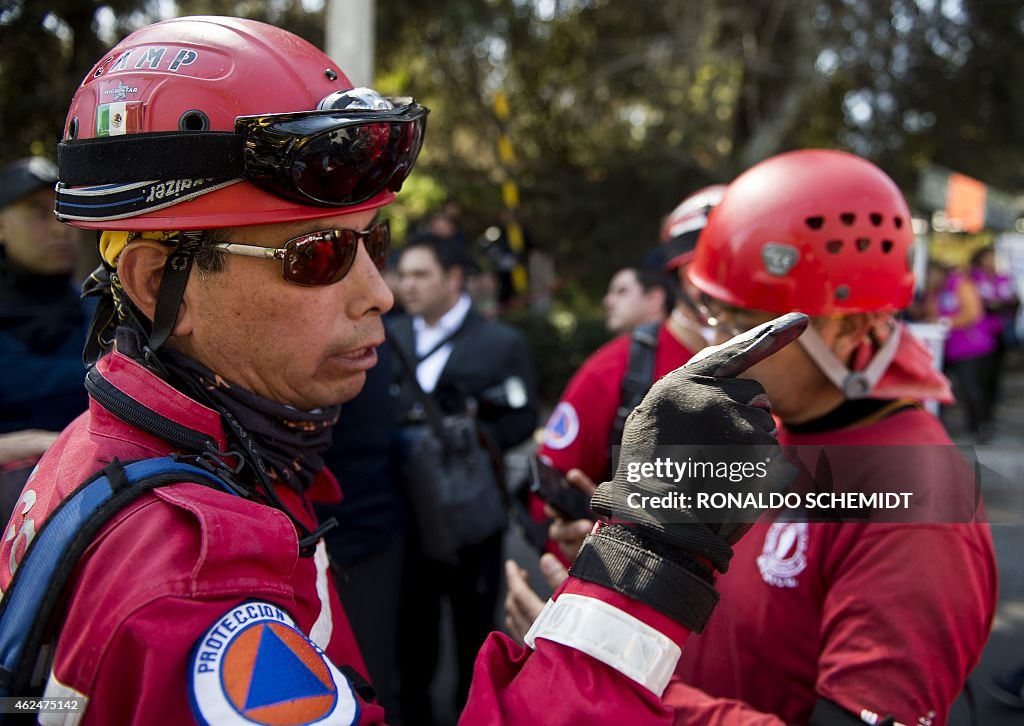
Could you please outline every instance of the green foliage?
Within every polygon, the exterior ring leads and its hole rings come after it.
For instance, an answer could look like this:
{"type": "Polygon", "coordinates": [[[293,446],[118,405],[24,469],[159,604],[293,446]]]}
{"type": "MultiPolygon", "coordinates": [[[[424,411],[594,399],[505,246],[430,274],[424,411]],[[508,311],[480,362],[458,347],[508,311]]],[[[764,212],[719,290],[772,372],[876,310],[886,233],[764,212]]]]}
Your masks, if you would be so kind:
{"type": "MultiPolygon", "coordinates": [[[[393,0],[377,4],[377,85],[389,93],[411,93],[432,109],[426,147],[393,215],[399,238],[410,221],[450,194],[462,201],[467,235],[472,240],[500,217],[502,181],[516,180],[522,201],[519,216],[535,247],[553,256],[562,284],[582,290],[581,308],[598,299],[615,268],[638,261],[655,243],[662,216],[696,187],[728,180],[754,161],[786,149],[811,146],[846,148],[879,162],[908,193],[915,188],[919,169],[929,162],[960,171],[1012,192],[1021,190],[1020,170],[1024,165],[1024,52],[1024,12],[1019,3],[976,0],[948,3],[905,0],[767,0],[758,4],[733,0],[550,0],[439,0],[430,3],[393,0]],[[506,166],[498,159],[497,138],[503,130],[511,139],[516,161],[506,166]],[[498,88],[509,95],[512,117],[500,123],[492,106],[498,88]]],[[[301,0],[176,0],[107,0],[102,5],[78,0],[4,3],[0,16],[0,129],[5,140],[0,163],[37,149],[53,152],[74,87],[110,43],[175,5],[180,14],[238,14],[277,24],[323,46],[324,12],[301,0]]]]}
{"type": "MultiPolygon", "coordinates": [[[[91,28],[96,7],[92,4],[73,0],[54,0],[46,3],[22,1],[2,4],[0,12],[0,137],[6,141],[0,149],[0,163],[4,164],[32,153],[40,153],[55,159],[57,143],[62,135],[65,113],[75,88],[105,47],[91,28]]],[[[134,3],[110,2],[110,6],[122,11],[134,3]]]]}
{"type": "Polygon", "coordinates": [[[424,173],[418,173],[411,176],[405,183],[397,196],[397,201],[387,208],[387,217],[389,218],[392,234],[395,239],[404,240],[413,224],[443,203],[447,195],[444,186],[431,176],[424,173]]]}
{"type": "Polygon", "coordinates": [[[539,396],[543,407],[550,408],[557,402],[569,380],[586,358],[609,339],[603,317],[592,315],[576,315],[567,311],[550,315],[542,315],[526,310],[517,310],[501,319],[519,329],[527,340],[537,371],[539,396]]]}

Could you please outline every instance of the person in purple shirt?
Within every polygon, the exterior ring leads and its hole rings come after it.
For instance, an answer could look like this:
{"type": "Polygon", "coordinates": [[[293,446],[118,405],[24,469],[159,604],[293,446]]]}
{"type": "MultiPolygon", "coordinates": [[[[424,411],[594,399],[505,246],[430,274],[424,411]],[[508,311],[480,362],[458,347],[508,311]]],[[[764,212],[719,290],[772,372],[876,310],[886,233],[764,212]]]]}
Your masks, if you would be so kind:
{"type": "Polygon", "coordinates": [[[963,403],[968,430],[978,443],[983,443],[988,439],[990,421],[982,385],[987,376],[997,344],[986,321],[982,300],[969,275],[932,260],[928,268],[927,286],[923,310],[924,319],[944,325],[949,330],[945,343],[944,362],[945,371],[953,381],[956,398],[963,403]]]}
{"type": "Polygon", "coordinates": [[[1012,276],[997,271],[995,253],[993,247],[983,247],[972,255],[969,275],[981,298],[985,310],[984,320],[996,342],[996,348],[982,384],[984,405],[988,418],[994,419],[999,396],[999,386],[1005,363],[1006,352],[1019,345],[1016,333],[1016,322],[1020,303],[1012,276]]]}

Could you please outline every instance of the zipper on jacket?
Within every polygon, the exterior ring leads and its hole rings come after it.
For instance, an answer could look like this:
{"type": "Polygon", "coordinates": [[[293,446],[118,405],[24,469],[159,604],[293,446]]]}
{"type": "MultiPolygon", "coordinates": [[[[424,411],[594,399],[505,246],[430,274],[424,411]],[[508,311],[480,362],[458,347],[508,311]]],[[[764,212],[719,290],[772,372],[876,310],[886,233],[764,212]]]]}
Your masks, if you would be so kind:
{"type": "Polygon", "coordinates": [[[105,409],[118,418],[132,426],[168,442],[180,449],[202,452],[210,445],[217,449],[216,439],[177,423],[143,406],[109,382],[93,367],[87,373],[85,384],[88,393],[105,409]]]}

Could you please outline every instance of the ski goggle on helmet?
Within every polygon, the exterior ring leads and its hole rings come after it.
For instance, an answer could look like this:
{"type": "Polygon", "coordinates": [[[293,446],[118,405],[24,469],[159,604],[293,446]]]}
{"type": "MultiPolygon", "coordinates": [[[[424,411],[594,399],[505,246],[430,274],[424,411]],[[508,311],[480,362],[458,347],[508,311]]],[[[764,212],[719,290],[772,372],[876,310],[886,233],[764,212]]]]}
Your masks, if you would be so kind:
{"type": "Polygon", "coordinates": [[[255,21],[234,18],[200,17],[164,21],[136,31],[115,47],[90,71],[74,96],[58,154],[57,216],[84,229],[190,230],[314,219],[379,207],[389,203],[411,171],[422,146],[428,110],[409,98],[386,98],[370,88],[355,88],[324,53],[287,31],[255,21]]]}

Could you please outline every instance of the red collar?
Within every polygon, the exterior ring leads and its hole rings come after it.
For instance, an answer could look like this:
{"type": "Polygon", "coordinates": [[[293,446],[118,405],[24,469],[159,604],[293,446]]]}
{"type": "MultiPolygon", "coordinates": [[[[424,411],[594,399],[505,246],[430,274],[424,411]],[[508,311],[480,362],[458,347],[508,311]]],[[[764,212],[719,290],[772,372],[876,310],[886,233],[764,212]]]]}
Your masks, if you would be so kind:
{"type": "MultiPolygon", "coordinates": [[[[104,379],[121,393],[135,401],[140,406],[180,426],[190,429],[215,440],[220,451],[227,451],[228,443],[220,413],[194,400],[175,388],[138,362],[116,351],[102,357],[97,363],[97,369],[104,379]]],[[[325,469],[315,477],[307,494],[312,501],[336,502],[341,500],[341,490],[337,480],[332,473],[325,469]]],[[[164,453],[170,453],[175,449],[170,443],[154,437],[164,453]]],[[[91,407],[97,406],[97,402],[91,402],[91,407]]]]}

